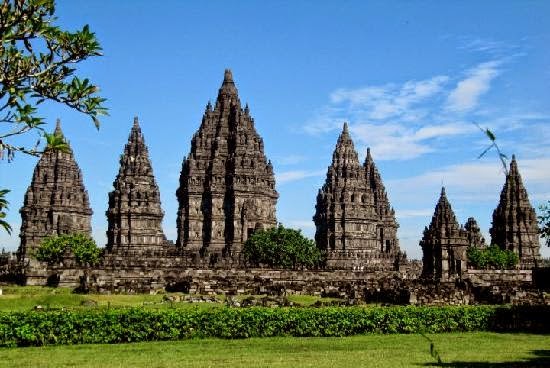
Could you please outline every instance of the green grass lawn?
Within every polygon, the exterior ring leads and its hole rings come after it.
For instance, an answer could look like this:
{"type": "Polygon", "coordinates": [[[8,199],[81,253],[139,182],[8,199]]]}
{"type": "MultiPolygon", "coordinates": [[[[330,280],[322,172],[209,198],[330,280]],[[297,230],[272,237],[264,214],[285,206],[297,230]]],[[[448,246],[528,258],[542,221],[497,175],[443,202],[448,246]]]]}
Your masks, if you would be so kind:
{"type": "Polygon", "coordinates": [[[429,342],[421,335],[370,335],[336,338],[255,338],[240,340],[227,340],[211,339],[112,345],[81,345],[29,348],[0,348],[0,366],[11,367],[169,367],[388,367],[414,367],[433,366],[456,367],[550,367],[550,335],[479,333],[429,334],[440,354],[443,363],[439,366],[429,352],[429,342]]]}
{"type": "MultiPolygon", "coordinates": [[[[129,307],[142,306],[148,308],[167,308],[171,307],[184,308],[189,307],[210,308],[224,305],[225,296],[221,295],[215,296],[220,303],[204,302],[206,303],[172,302],[167,301],[165,297],[172,296],[186,297],[180,293],[169,293],[152,295],[146,294],[76,294],[67,288],[58,288],[27,286],[0,286],[2,293],[0,297],[0,311],[21,311],[30,310],[39,305],[43,307],[57,309],[64,308],[75,309],[95,307],[129,307]]],[[[321,298],[317,296],[301,295],[290,295],[288,299],[298,305],[307,306],[314,304],[318,301],[329,302],[336,299],[330,298],[321,298]]],[[[236,299],[240,300],[250,297],[246,295],[238,295],[236,299]]],[[[264,296],[254,296],[259,299],[264,296]]]]}

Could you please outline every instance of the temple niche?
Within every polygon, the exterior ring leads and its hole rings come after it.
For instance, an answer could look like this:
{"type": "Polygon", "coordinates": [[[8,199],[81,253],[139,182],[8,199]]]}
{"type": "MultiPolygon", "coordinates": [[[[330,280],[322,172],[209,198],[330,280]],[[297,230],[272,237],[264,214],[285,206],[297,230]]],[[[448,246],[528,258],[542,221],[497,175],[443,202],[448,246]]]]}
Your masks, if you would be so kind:
{"type": "Polygon", "coordinates": [[[176,245],[182,249],[195,252],[225,255],[239,253],[242,245],[255,230],[274,227],[276,223],[275,208],[278,196],[276,191],[272,163],[265,157],[263,140],[256,131],[248,106],[242,108],[231,71],[227,69],[214,106],[207,104],[200,127],[193,136],[189,155],[184,158],[180,176],[180,185],[176,193],[179,204],[177,219],[178,235],[176,245]]]}
{"type": "MultiPolygon", "coordinates": [[[[20,211],[22,222],[20,233],[21,242],[18,251],[18,258],[26,261],[40,245],[44,237],[75,233],[91,235],[91,221],[92,211],[90,207],[88,195],[83,183],[81,172],[75,160],[72,149],[69,145],[67,150],[53,149],[46,147],[34,170],[32,181],[26,192],[24,199],[24,204],[20,211]]],[[[60,121],[58,120],[53,134],[67,142],[61,129],[60,121]]]]}
{"type": "Polygon", "coordinates": [[[126,145],[120,159],[120,166],[118,174],[113,184],[114,190],[109,193],[109,204],[106,213],[108,224],[106,248],[111,252],[144,251],[160,250],[167,242],[162,229],[162,221],[164,214],[161,207],[159,190],[155,180],[147,148],[136,116],[126,145]]]}
{"type": "Polygon", "coordinates": [[[328,267],[361,269],[365,267],[374,266],[390,270],[401,255],[396,232],[398,227],[394,211],[390,206],[384,186],[369,149],[364,164],[360,164],[353,142],[349,134],[348,125],[344,123],[343,129],[338,139],[323,187],[319,191],[317,197],[316,212],[313,218],[316,226],[315,240],[318,247],[327,252],[328,258],[327,263],[328,267]]]}
{"type": "Polygon", "coordinates": [[[492,244],[497,245],[502,249],[514,251],[518,256],[522,267],[528,267],[536,266],[540,258],[539,230],[535,210],[531,205],[519,171],[515,156],[512,156],[509,170],[506,177],[505,183],[500,195],[500,201],[492,216],[492,226],[490,230],[491,240],[492,244]]]}

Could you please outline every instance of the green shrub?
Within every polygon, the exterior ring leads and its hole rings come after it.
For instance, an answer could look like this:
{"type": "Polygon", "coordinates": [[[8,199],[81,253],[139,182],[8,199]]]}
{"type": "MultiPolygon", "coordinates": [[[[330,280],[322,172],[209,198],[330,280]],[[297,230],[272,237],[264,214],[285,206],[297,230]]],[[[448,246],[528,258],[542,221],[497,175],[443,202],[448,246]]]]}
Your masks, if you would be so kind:
{"type": "Polygon", "coordinates": [[[280,224],[278,227],[266,230],[261,230],[254,233],[245,243],[243,247],[243,252],[246,262],[255,266],[262,264],[272,267],[290,268],[305,267],[314,267],[318,265],[322,262],[322,256],[320,251],[316,246],[313,240],[307,238],[302,235],[300,230],[285,228],[280,224]]]}
{"type": "Polygon", "coordinates": [[[101,251],[98,247],[93,239],[83,234],[77,234],[65,234],[64,235],[48,237],[43,240],[35,255],[38,260],[50,263],[56,263],[62,261],[64,255],[67,250],[70,250],[74,255],[77,262],[82,265],[95,265],[99,263],[101,251]]]}
{"type": "Polygon", "coordinates": [[[472,247],[468,248],[467,253],[468,261],[471,266],[477,269],[487,269],[491,268],[496,269],[513,269],[518,264],[519,260],[517,254],[509,250],[503,250],[499,247],[495,245],[492,245],[486,248],[480,248],[472,247]]]}
{"type": "Polygon", "coordinates": [[[184,309],[153,310],[149,309],[101,309],[97,310],[0,313],[0,346],[37,346],[55,344],[114,343],[172,340],[211,337],[231,339],[253,337],[296,336],[346,336],[369,333],[432,333],[488,330],[493,331],[523,331],[548,332],[547,321],[550,307],[503,307],[485,306],[421,307],[396,307],[266,308],[262,307],[246,308],[184,309]]]}

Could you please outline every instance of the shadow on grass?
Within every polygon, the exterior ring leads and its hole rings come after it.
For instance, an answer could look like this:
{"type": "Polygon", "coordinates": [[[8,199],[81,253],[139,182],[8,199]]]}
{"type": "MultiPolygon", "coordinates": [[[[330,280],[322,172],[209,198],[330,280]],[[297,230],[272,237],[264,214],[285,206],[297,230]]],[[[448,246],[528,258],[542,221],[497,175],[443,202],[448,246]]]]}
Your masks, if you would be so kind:
{"type": "Polygon", "coordinates": [[[471,368],[488,368],[492,367],[497,368],[522,368],[545,367],[550,367],[550,350],[535,350],[530,353],[534,356],[525,360],[510,362],[493,363],[483,362],[464,362],[458,361],[447,363],[429,363],[423,365],[425,366],[436,367],[471,368]]]}

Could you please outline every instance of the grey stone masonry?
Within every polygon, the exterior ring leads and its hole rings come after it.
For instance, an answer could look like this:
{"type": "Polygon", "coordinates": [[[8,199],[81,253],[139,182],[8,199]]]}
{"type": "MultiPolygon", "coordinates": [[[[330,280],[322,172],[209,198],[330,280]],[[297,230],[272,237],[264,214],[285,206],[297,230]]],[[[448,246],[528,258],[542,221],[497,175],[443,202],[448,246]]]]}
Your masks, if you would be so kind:
{"type": "Polygon", "coordinates": [[[519,257],[523,267],[530,267],[535,266],[537,261],[540,261],[540,255],[539,232],[535,210],[531,205],[519,171],[515,156],[512,156],[512,159],[505,183],[500,195],[500,201],[493,213],[492,227],[490,231],[492,244],[497,245],[503,249],[514,251],[519,257]]]}
{"type": "Polygon", "coordinates": [[[199,130],[193,135],[190,154],[184,158],[180,178],[180,185],[176,193],[179,203],[177,218],[178,235],[176,245],[182,249],[218,257],[239,253],[243,244],[255,230],[273,227],[277,224],[275,210],[278,194],[275,189],[275,181],[272,164],[267,159],[264,153],[264,143],[254,127],[254,120],[250,115],[248,104],[243,110],[231,72],[227,69],[214,107],[208,102],[199,130]]]}
{"type": "MultiPolygon", "coordinates": [[[[45,237],[71,233],[82,233],[91,236],[91,219],[92,211],[90,207],[88,195],[83,183],[81,172],[75,160],[72,150],[69,145],[68,150],[62,150],[46,147],[34,170],[32,181],[26,192],[24,199],[24,204],[20,211],[22,222],[20,233],[21,242],[18,251],[18,255],[21,260],[27,260],[38,247],[45,237]]],[[[65,140],[59,119],[55,128],[54,135],[65,140]]]]}
{"type": "Polygon", "coordinates": [[[364,165],[360,164],[353,142],[350,136],[347,123],[345,123],[333,154],[332,162],[328,169],[325,183],[318,193],[315,214],[313,218],[316,226],[315,240],[318,247],[328,253],[328,266],[331,267],[331,259],[338,263],[338,267],[345,267],[346,261],[352,269],[364,269],[368,262],[378,263],[377,268],[393,268],[396,259],[401,256],[396,233],[398,225],[395,219],[395,214],[389,203],[380,175],[368,150],[364,165]]]}
{"type": "Polygon", "coordinates": [[[109,203],[106,215],[108,220],[107,241],[107,250],[112,251],[154,249],[161,247],[167,243],[162,227],[163,212],[161,207],[159,190],[155,180],[145,141],[136,116],[128,141],[120,158],[120,166],[118,174],[113,184],[114,190],[109,193],[109,203]]]}

